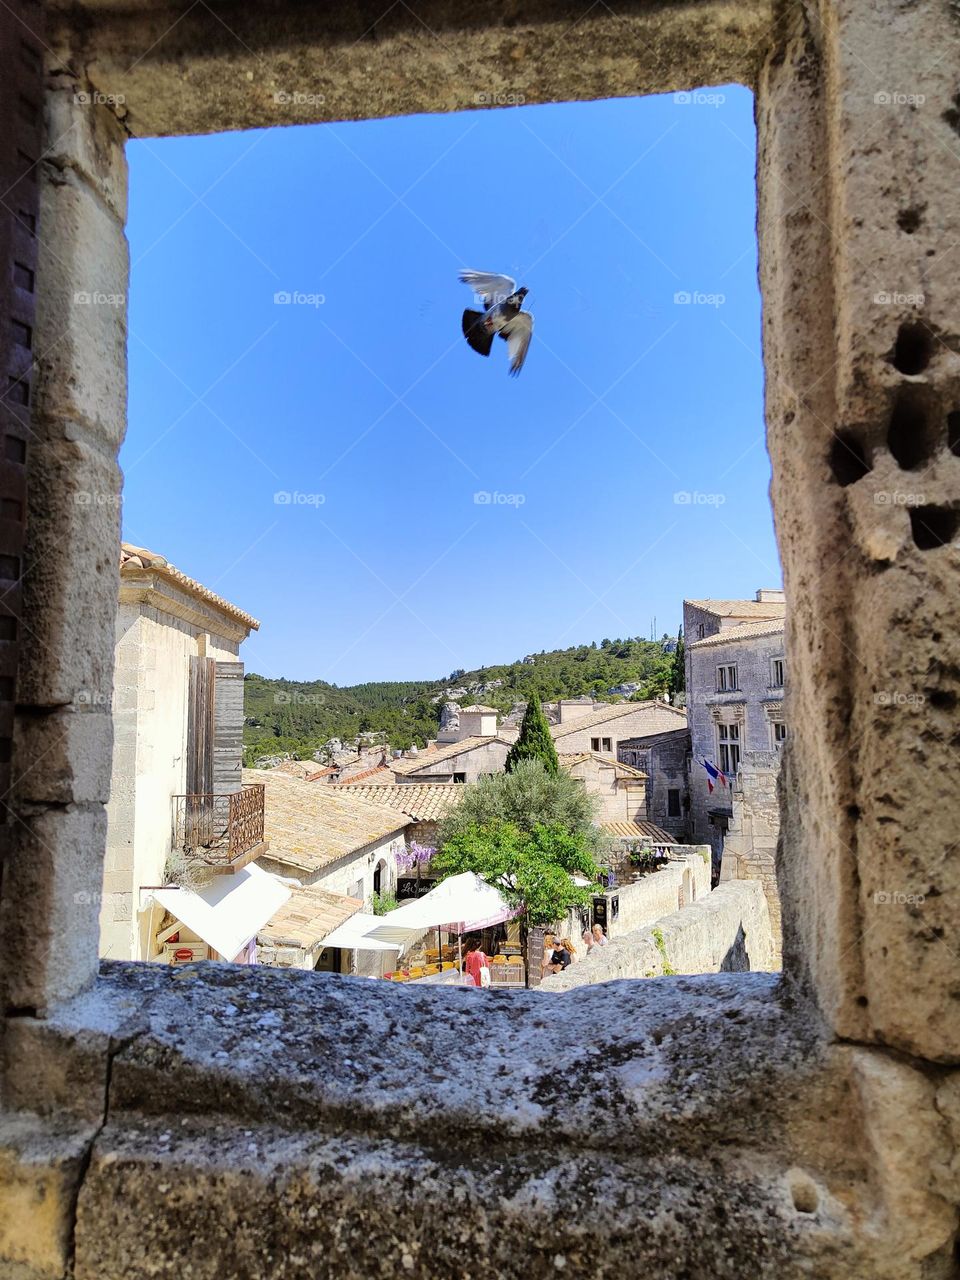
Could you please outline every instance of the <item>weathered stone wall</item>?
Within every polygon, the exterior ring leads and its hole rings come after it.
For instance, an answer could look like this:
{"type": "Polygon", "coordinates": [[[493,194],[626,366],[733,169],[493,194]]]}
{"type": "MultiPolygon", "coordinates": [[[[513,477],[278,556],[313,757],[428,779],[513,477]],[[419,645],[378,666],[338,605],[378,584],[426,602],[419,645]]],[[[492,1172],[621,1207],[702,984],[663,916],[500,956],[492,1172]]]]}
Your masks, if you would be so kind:
{"type": "Polygon", "coordinates": [[[718,854],[722,852],[723,842],[720,829],[710,821],[710,810],[731,807],[731,789],[716,786],[712,794],[708,791],[706,771],[696,762],[703,757],[721,767],[717,732],[718,720],[739,723],[741,758],[748,753],[769,753],[773,750],[772,723],[774,719],[782,722],[784,690],[772,682],[772,659],[784,657],[784,637],[782,633],[722,643],[690,644],[688,664],[691,683],[686,691],[693,760],[690,786],[692,839],[710,840],[718,854]],[[739,688],[732,692],[717,692],[717,667],[724,664],[737,664],[739,688]]]}
{"type": "Polygon", "coordinates": [[[721,867],[721,880],[754,879],[760,882],[766,896],[778,959],[781,951],[781,903],[776,878],[776,853],[780,824],[779,801],[777,784],[780,760],[777,752],[758,752],[745,755],[732,794],[733,816],[724,840],[721,867]]]}
{"type": "Polygon", "coordinates": [[[624,978],[653,978],[668,974],[699,974],[723,972],[770,971],[776,967],[769,915],[761,885],[750,880],[725,883],[701,899],[640,929],[612,937],[607,947],[595,948],[582,960],[559,974],[548,975],[538,987],[543,991],[567,991],[582,986],[624,978]]]}
{"type": "Polygon", "coordinates": [[[685,730],[645,744],[642,740],[621,742],[618,748],[618,756],[622,761],[646,772],[648,776],[646,788],[646,818],[672,835],[682,844],[690,839],[690,799],[689,790],[690,768],[690,733],[685,730]],[[668,794],[671,789],[679,792],[680,815],[670,815],[668,794]]]}
{"type": "Polygon", "coordinates": [[[703,846],[632,883],[623,885],[612,891],[619,896],[619,914],[617,920],[611,920],[608,932],[609,936],[619,936],[639,928],[673,912],[690,901],[702,898],[710,893],[710,866],[709,847],[703,846]]]}

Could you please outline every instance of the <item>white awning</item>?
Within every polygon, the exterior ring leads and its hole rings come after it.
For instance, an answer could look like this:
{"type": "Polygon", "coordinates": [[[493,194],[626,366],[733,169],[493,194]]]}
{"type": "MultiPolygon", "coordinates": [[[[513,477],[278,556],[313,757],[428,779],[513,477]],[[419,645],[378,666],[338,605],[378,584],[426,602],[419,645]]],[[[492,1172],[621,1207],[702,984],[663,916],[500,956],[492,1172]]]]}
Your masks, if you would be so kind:
{"type": "Polygon", "coordinates": [[[379,925],[382,918],[377,916],[358,912],[323,939],[323,946],[355,950],[388,951],[399,951],[402,944],[382,940],[368,936],[369,931],[379,925]]]}
{"type": "Polygon", "coordinates": [[[153,898],[225,959],[233,960],[273,915],[291,896],[291,890],[253,862],[234,873],[214,876],[211,883],[198,890],[171,887],[152,891],[153,898]]]}
{"type": "Polygon", "coordinates": [[[468,872],[447,879],[421,898],[379,917],[376,926],[369,930],[369,937],[402,945],[430,929],[440,928],[459,933],[486,927],[512,918],[517,912],[496,889],[474,873],[468,872]]]}

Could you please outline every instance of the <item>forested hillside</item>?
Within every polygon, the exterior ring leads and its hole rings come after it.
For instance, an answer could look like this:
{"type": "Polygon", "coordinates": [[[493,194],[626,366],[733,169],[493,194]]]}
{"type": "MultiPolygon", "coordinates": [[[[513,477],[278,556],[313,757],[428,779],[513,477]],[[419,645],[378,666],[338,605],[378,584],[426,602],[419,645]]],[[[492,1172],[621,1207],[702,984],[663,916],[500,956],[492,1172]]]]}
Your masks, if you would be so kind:
{"type": "Polygon", "coordinates": [[[390,746],[404,748],[436,735],[442,703],[450,699],[464,704],[479,700],[504,712],[536,692],[544,702],[587,694],[614,702],[620,697],[610,691],[621,684],[636,683],[641,687],[630,695],[638,700],[664,694],[669,687],[673,660],[665,636],[660,642],[636,638],[618,639],[536,654],[517,661],[423,681],[372,682],[342,688],[322,681],[298,682],[249,674],[245,682],[245,740],[248,760],[257,754],[290,753],[307,759],[329,739],[353,740],[359,733],[384,731],[390,746]]]}

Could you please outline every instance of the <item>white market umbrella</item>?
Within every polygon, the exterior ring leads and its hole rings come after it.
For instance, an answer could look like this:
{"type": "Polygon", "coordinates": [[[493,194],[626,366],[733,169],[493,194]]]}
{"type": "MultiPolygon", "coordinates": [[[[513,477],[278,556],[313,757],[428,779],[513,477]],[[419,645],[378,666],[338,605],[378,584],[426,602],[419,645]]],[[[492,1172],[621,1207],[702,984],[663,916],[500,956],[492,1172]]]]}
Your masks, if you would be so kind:
{"type": "Polygon", "coordinates": [[[386,942],[397,942],[403,946],[430,929],[442,929],[460,934],[490,926],[512,918],[518,912],[497,889],[471,871],[449,878],[418,900],[404,905],[379,918],[377,925],[367,932],[367,936],[386,942]]]}

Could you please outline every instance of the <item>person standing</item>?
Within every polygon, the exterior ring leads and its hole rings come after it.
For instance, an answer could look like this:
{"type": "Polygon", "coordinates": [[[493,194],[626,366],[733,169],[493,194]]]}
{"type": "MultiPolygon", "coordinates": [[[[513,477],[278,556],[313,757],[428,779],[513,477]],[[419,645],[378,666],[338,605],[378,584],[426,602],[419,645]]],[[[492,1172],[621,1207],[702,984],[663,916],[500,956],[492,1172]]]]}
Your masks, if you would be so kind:
{"type": "Polygon", "coordinates": [[[481,977],[481,973],[485,968],[489,974],[489,965],[488,958],[480,948],[479,943],[475,940],[471,940],[464,961],[464,969],[466,973],[472,980],[473,985],[480,987],[489,984],[489,975],[485,983],[481,977]]]}

